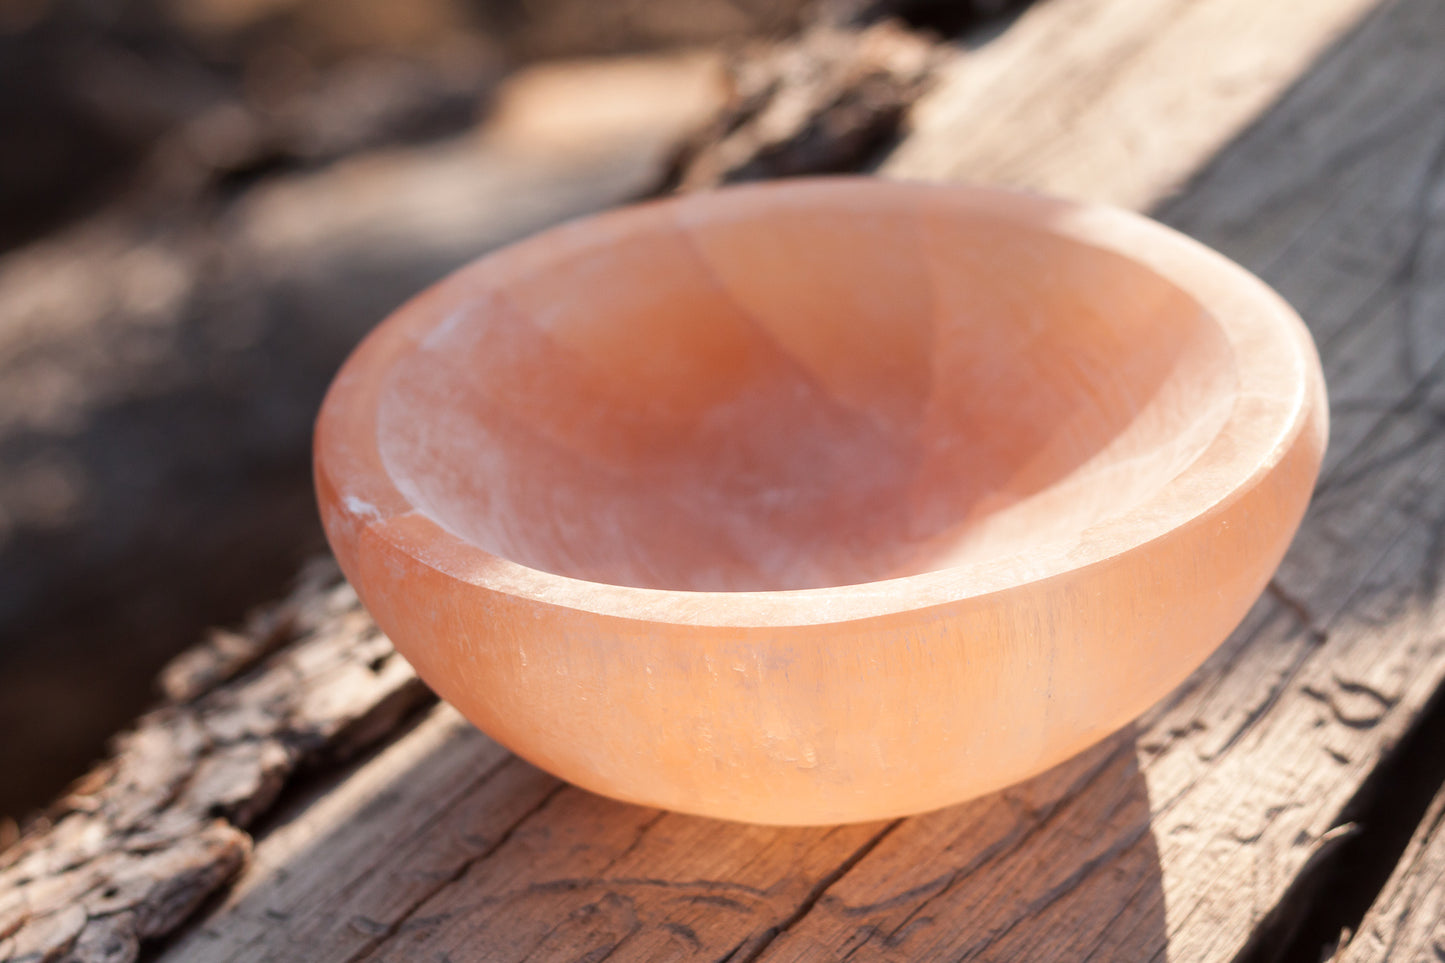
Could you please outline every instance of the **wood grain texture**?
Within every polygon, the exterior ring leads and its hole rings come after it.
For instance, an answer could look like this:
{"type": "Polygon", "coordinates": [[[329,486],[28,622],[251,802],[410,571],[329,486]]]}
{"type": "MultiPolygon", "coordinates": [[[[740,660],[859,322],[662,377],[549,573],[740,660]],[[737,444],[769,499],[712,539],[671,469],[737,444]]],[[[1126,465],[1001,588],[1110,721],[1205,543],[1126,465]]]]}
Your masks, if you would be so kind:
{"type": "Polygon", "coordinates": [[[1357,932],[1333,959],[1338,963],[1384,963],[1396,960],[1445,960],[1445,789],[1435,798],[1391,877],[1362,922],[1357,932]]]}
{"type": "Polygon", "coordinates": [[[252,868],[212,918],[175,945],[164,959],[214,962],[284,957],[285,946],[306,945],[308,959],[339,962],[360,959],[580,958],[623,943],[642,958],[719,957],[763,944],[836,875],[849,856],[869,847],[888,826],[870,825],[801,831],[737,826],[615,803],[565,785],[510,756],[442,705],[422,725],[338,787],[287,820],[258,848],[252,868]]]}
{"type": "Polygon", "coordinates": [[[1263,110],[1355,19],[1375,4],[1373,0],[1290,0],[1262,5],[1248,0],[1181,3],[1174,0],[1049,0],[1033,7],[997,41],[961,56],[942,71],[934,90],[917,105],[906,140],[882,166],[886,174],[929,179],[963,180],[1041,188],[1061,195],[1143,209],[1179,186],[1263,110]]]}
{"type": "Polygon", "coordinates": [[[1151,813],[1148,832],[1159,852],[1157,866],[1129,859],[1138,824],[1111,830],[1109,786],[1089,785],[1071,803],[1098,814],[1086,846],[1035,847],[1006,861],[1029,861],[1052,870],[988,933],[952,923],[994,900],[978,869],[899,915],[855,916],[857,907],[875,905],[918,848],[905,825],[856,866],[776,945],[774,959],[844,952],[848,929],[874,925],[880,935],[845,949],[858,958],[1016,959],[1021,939],[1040,940],[1034,951],[1081,937],[1076,927],[1049,921],[1138,913],[1139,901],[1162,901],[1165,924],[1104,926],[1076,955],[1110,959],[1229,959],[1282,899],[1314,854],[1329,844],[1337,815],[1388,746],[1408,727],[1445,674],[1437,575],[1445,497],[1445,446],[1426,391],[1440,376],[1445,334],[1440,318],[1442,153],[1445,148],[1445,66],[1436,55],[1445,32],[1445,11],[1431,3],[1394,3],[1383,8],[1160,215],[1260,272],[1299,305],[1320,340],[1337,414],[1331,461],[1315,505],[1275,585],[1240,632],[1173,698],[1139,723],[1136,742],[1151,813]],[[901,920],[934,919],[907,932],[901,920]],[[1055,871],[1069,882],[1061,889],[1048,885],[1055,871]],[[1301,152],[1302,130],[1312,151],[1301,152]]]}

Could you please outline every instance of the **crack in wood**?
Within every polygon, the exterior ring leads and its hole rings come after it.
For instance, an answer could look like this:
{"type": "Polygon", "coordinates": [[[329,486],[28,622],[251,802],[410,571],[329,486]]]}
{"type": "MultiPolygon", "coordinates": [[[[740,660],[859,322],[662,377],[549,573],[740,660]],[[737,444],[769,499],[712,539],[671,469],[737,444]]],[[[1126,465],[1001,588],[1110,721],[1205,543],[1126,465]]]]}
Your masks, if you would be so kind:
{"type": "Polygon", "coordinates": [[[747,50],[729,64],[730,98],[719,117],[681,149],[660,191],[693,190],[725,183],[807,174],[856,171],[896,133],[908,107],[922,94],[946,58],[944,46],[891,20],[863,26],[824,19],[790,40],[747,50]]]}
{"type": "Polygon", "coordinates": [[[831,872],[824,876],[816,883],[788,916],[775,926],[770,928],[757,940],[756,944],[735,960],[729,955],[730,963],[755,963],[780,938],[786,935],[796,924],[807,916],[830,889],[890,836],[904,821],[900,819],[890,822],[856,849],[831,872]]]}
{"type": "MultiPolygon", "coordinates": [[[[460,863],[453,872],[436,881],[435,885],[426,890],[398,917],[389,923],[382,924],[379,932],[365,934],[374,938],[347,959],[347,963],[359,963],[370,955],[388,939],[396,935],[408,924],[433,896],[465,877],[472,867],[505,845],[527,821],[541,811],[562,792],[568,788],[566,784],[559,782],[530,808],[524,812],[489,844],[460,863]]],[[[504,760],[492,768],[482,781],[505,765],[504,760]]]]}
{"type": "Polygon", "coordinates": [[[1328,631],[1318,623],[1306,604],[1284,588],[1280,583],[1278,578],[1273,578],[1267,583],[1266,591],[1275,598],[1290,612],[1295,616],[1306,630],[1314,643],[1321,644],[1328,640],[1328,631]]]}
{"type": "Polygon", "coordinates": [[[1330,832],[1321,837],[1320,845],[1268,916],[1260,924],[1235,963],[1317,963],[1344,931],[1354,931],[1395,867],[1433,798],[1445,785],[1445,757],[1438,749],[1445,741],[1445,690],[1440,690],[1395,747],[1385,755],[1335,821],[1330,832]]]}

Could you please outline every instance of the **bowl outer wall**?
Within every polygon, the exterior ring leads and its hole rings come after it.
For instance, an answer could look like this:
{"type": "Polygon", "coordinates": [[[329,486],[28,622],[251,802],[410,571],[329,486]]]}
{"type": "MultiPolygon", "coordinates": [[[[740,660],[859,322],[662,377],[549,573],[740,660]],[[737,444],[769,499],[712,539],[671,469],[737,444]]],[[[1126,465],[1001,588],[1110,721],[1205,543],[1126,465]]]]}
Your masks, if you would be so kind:
{"type": "MultiPolygon", "coordinates": [[[[967,213],[1016,218],[1137,258],[1194,295],[1225,329],[1242,376],[1234,410],[1217,439],[1170,486],[1174,505],[1145,504],[1090,535],[1090,551],[1017,568],[1008,560],[857,586],[796,592],[692,593],[604,586],[523,568],[464,542],[408,503],[390,482],[376,446],[376,409],[389,365],[414,348],[498,256],[485,258],[417,297],[369,336],[340,372],[317,420],[316,478],[324,525],[343,569],[380,625],[427,683],[488,734],[539,766],[590,790],[632,802],[732,819],[776,824],[822,824],[900,816],[962,801],[1041,772],[1119,728],[1183,680],[1234,628],[1263,589],[1299,525],[1322,458],[1328,428],[1323,379],[1309,333],[1290,308],[1256,278],[1198,244],[1137,215],[994,190],[833,179],[720,192],[711,197],[856,191],[913,203],[949,201],[967,213]]],[[[550,234],[583,238],[592,218],[550,234]]]]}

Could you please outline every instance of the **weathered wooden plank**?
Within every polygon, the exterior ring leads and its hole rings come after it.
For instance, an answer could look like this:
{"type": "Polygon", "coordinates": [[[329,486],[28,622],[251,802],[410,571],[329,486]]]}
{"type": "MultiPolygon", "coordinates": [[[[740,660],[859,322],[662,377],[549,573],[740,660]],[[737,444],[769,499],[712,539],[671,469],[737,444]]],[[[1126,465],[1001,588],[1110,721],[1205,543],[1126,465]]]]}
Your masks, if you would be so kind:
{"type": "MultiPolygon", "coordinates": [[[[1173,698],[1139,723],[1136,737],[1158,863],[1136,858],[1137,823],[1115,828],[1100,814],[1080,842],[1049,843],[1050,813],[1028,846],[902,906],[888,898],[919,884],[905,872],[937,836],[966,847],[972,835],[962,815],[950,833],[915,821],[895,832],[835,885],[764,959],[800,959],[846,952],[855,957],[1008,959],[1070,945],[1102,959],[1227,959],[1235,955],[1331,837],[1336,816],[1445,677],[1444,606],[1436,582],[1445,518],[1445,439],[1424,392],[1443,377],[1445,245],[1441,230],[1445,143],[1445,9],[1427,2],[1388,4],[1161,216],[1248,263],[1300,303],[1320,337],[1338,414],[1333,456],[1316,503],[1275,587],[1242,630],[1173,698]],[[1002,901],[991,894],[993,874],[1023,865],[1049,868],[1037,884],[1002,901]],[[1163,923],[1147,920],[1079,932],[1074,921],[1133,913],[1158,901],[1163,923]],[[1314,156],[1301,160],[1296,137],[1307,125],[1314,156]],[[1378,136],[1386,121],[1397,125],[1394,139],[1378,136]],[[983,929],[947,922],[983,918],[983,929]],[[1390,224],[1381,234],[1359,228],[1366,225],[1390,224]],[[979,917],[1002,902],[1011,909],[979,917]]],[[[1089,783],[1071,803],[1098,814],[1117,812],[1112,787],[1089,783]]]]}
{"type": "MultiPolygon", "coordinates": [[[[1041,778],[991,798],[852,838],[817,860],[811,882],[740,883],[782,839],[818,841],[797,831],[759,843],[755,830],[712,824],[705,834],[661,830],[700,822],[619,807],[569,789],[513,833],[545,832],[553,840],[527,860],[513,841],[436,892],[400,925],[391,922],[372,956],[409,959],[444,952],[459,960],[608,952],[619,958],[724,953],[734,945],[765,959],[864,958],[1125,958],[1224,959],[1233,955],[1330,836],[1336,814],[1442,678],[1444,653],[1428,642],[1435,595],[1414,581],[1434,551],[1421,520],[1445,518],[1438,479],[1445,476],[1445,450],[1423,430],[1416,408],[1421,370],[1438,369],[1445,344],[1438,328],[1414,339],[1410,370],[1399,368],[1399,310],[1440,296],[1425,270],[1367,312],[1357,307],[1401,272],[1370,234],[1359,234],[1330,262],[1346,266],[1328,278],[1336,297],[1308,304],[1341,405],[1329,477],[1274,597],[1262,602],[1240,633],[1176,697],[1117,740],[1041,778]],[[725,893],[741,883],[796,900],[793,916],[713,913],[705,932],[664,897],[678,888],[725,893]],[[645,854],[646,887],[606,866],[621,848],[645,854]],[[557,840],[595,835],[597,850],[557,852],[557,840]],[[562,925],[550,937],[538,935],[546,918],[562,925]],[[1375,259],[1370,274],[1355,265],[1365,254],[1375,259]]],[[[1254,265],[1287,290],[1317,263],[1289,246],[1334,244],[1365,209],[1427,234],[1416,199],[1440,179],[1427,160],[1438,131],[1427,122],[1402,144],[1376,139],[1373,124],[1393,112],[1424,116],[1445,82],[1424,41],[1441,22],[1427,5],[1404,3],[1387,8],[1163,215],[1254,265]],[[1336,163],[1317,155],[1314,181],[1297,204],[1298,165],[1278,144],[1307,117],[1313,142],[1336,163]],[[1399,48],[1413,37],[1415,60],[1395,64],[1368,93],[1357,90],[1360,68],[1399,48]],[[1395,71],[1412,77],[1402,98],[1395,71]],[[1258,235],[1282,240],[1250,249],[1258,235]]],[[[192,939],[172,959],[228,959],[199,955],[192,939]]],[[[388,860],[375,870],[392,875],[405,864],[388,860]]],[[[1396,253],[1426,256],[1408,244],[1396,253]]]]}
{"type": "Polygon", "coordinates": [[[1396,961],[1445,959],[1445,789],[1434,799],[1391,877],[1362,922],[1357,932],[1334,958],[1339,963],[1384,963],[1396,961]]]}
{"type": "MultiPolygon", "coordinates": [[[[1445,475],[1445,451],[1420,473],[1404,472],[1384,497],[1399,497],[1411,508],[1365,517],[1383,527],[1377,540],[1360,537],[1362,569],[1332,582],[1350,599],[1346,614],[1305,626],[1291,608],[1269,599],[1256,610],[1247,629],[1194,677],[1175,702],[1140,722],[1135,735],[1140,772],[1136,808],[1121,804],[1119,785],[1101,779],[1084,784],[1063,810],[1044,810],[1023,829],[1029,844],[1009,852],[980,851],[974,816],[950,810],[904,824],[836,884],[763,960],[803,960],[848,955],[860,959],[975,959],[1064,958],[1218,960],[1233,958],[1262,919],[1275,908],[1310,858],[1331,839],[1336,815],[1440,682],[1445,649],[1438,641],[1439,606],[1408,612],[1410,579],[1430,555],[1429,539],[1417,537],[1417,511],[1445,512],[1439,490],[1445,475]],[[956,864],[920,859],[919,852],[959,852],[956,864]]],[[[1017,807],[1012,790],[984,803],[1003,811],[1017,807]]],[[[1334,503],[1336,512],[1360,499],[1358,488],[1334,503]]]]}
{"type": "Polygon", "coordinates": [[[308,960],[351,960],[368,949],[432,893],[456,879],[467,866],[494,850],[513,825],[554,795],[561,783],[517,760],[443,705],[432,712],[418,727],[332,791],[299,802],[281,818],[226,901],[224,929],[201,926],[182,944],[185,957],[200,960],[250,960],[276,953],[275,932],[284,931],[288,943],[309,945],[308,960]],[[379,854],[399,871],[376,874],[379,854]]]}
{"type": "Polygon", "coordinates": [[[885,174],[939,180],[964,180],[1044,188],[1057,194],[1139,208],[1148,207],[1180,185],[1275,99],[1331,41],[1374,4],[1375,0],[1289,0],[1262,5],[1246,0],[1179,3],[1172,0],[1052,0],[1032,8],[1000,39],[971,55],[958,58],[914,112],[911,134],[882,167],[885,174]]]}
{"type": "MultiPolygon", "coordinates": [[[[1255,266],[1278,285],[1337,292],[1308,311],[1324,343],[1327,369],[1346,386],[1328,478],[1277,588],[1221,652],[1174,697],[1121,736],[1044,776],[1000,795],[899,824],[801,832],[738,827],[622,806],[555,784],[517,762],[501,763],[483,736],[454,734],[445,709],[261,841],[254,865],[230,900],[165,957],[172,961],[273,958],[336,944],[335,959],[579,957],[805,959],[844,954],[873,957],[1229,959],[1330,836],[1335,815],[1445,675],[1445,646],[1433,643],[1441,614],[1431,572],[1445,518],[1445,454],[1425,386],[1440,374],[1445,330],[1400,321],[1440,315],[1439,210],[1417,201],[1439,196],[1440,90],[1439,7],[1417,0],[1390,5],[1205,174],[1164,216],[1255,266]],[[1298,160],[1283,148],[1303,125],[1323,159],[1301,193],[1298,160]],[[1403,226],[1403,248],[1351,230],[1365,211],[1403,226]],[[1374,136],[1377,121],[1397,113],[1413,117],[1410,136],[1387,142],[1374,136]],[[1308,252],[1326,243],[1332,254],[1323,267],[1308,252]],[[1371,85],[1359,80],[1387,59],[1371,85]]],[[[1077,11],[1081,5],[1055,0],[1041,10],[1077,11]]]]}
{"type": "Polygon", "coordinates": [[[723,957],[741,944],[762,942],[838,870],[839,857],[869,844],[881,827],[858,826],[802,831],[732,826],[615,803],[560,784],[508,755],[441,706],[423,726],[271,837],[220,913],[173,948],[166,958],[211,963],[264,958],[282,945],[302,942],[314,960],[465,958],[521,959],[531,954],[573,959],[628,938],[631,952],[665,959],[685,955],[723,957]]]}

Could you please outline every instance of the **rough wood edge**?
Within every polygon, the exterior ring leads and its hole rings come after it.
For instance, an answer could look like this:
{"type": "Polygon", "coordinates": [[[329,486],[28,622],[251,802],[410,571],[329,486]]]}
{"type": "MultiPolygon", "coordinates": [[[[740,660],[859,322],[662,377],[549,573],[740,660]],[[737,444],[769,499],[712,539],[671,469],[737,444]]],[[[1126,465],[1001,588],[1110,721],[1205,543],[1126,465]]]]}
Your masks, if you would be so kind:
{"type": "Polygon", "coordinates": [[[728,100],[720,114],[680,148],[663,190],[691,190],[733,182],[857,170],[896,135],[910,106],[930,87],[936,71],[950,59],[947,48],[933,39],[909,30],[895,19],[864,26],[823,20],[788,42],[754,46],[731,59],[727,66],[728,100]]]}
{"type": "Polygon", "coordinates": [[[167,699],[116,740],[112,756],[75,783],[48,811],[33,820],[14,844],[0,853],[0,959],[22,963],[56,960],[126,961],[135,959],[141,942],[168,933],[245,865],[252,843],[245,829],[273,804],[289,779],[311,766],[348,757],[394,731],[410,714],[433,698],[368,617],[329,557],[309,564],[289,598],[258,613],[241,631],[214,635],[173,662],[161,676],[167,699]]]}

